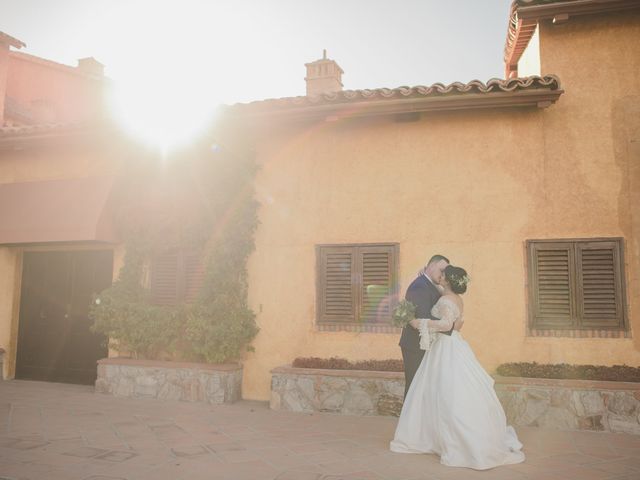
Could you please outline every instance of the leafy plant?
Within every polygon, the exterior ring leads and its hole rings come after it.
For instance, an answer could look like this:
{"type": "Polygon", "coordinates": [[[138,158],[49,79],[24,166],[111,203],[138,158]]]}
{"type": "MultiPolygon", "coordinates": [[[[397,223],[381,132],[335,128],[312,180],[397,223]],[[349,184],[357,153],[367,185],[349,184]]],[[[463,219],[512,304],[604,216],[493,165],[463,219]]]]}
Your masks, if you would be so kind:
{"type": "Polygon", "coordinates": [[[252,159],[233,155],[220,149],[213,151],[206,145],[199,145],[175,155],[164,162],[144,156],[129,164],[118,188],[121,207],[116,217],[126,248],[124,264],[115,283],[97,296],[90,310],[94,331],[105,334],[118,350],[149,359],[176,359],[219,363],[239,358],[258,332],[254,312],[248,307],[247,260],[254,248],[254,235],[258,222],[253,183],[256,169],[252,159]],[[167,306],[153,304],[149,290],[144,281],[149,260],[170,248],[194,248],[202,251],[205,267],[203,284],[195,302],[167,306]]]}

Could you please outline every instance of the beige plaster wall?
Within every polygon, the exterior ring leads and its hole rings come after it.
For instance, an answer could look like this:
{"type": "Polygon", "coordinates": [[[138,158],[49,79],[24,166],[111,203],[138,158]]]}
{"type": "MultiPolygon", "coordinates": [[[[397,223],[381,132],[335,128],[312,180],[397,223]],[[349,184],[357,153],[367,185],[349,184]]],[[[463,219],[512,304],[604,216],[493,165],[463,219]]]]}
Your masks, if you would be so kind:
{"type": "Polygon", "coordinates": [[[400,358],[398,335],[371,333],[317,332],[315,325],[315,245],[325,243],[399,242],[400,246],[400,273],[402,294],[430,254],[442,253],[469,270],[473,280],[465,299],[467,320],[463,333],[487,370],[507,361],[525,361],[639,365],[640,355],[634,339],[533,338],[525,336],[527,319],[525,239],[624,237],[629,314],[633,331],[639,330],[638,245],[638,143],[637,100],[640,65],[636,45],[640,44],[637,19],[618,15],[614,19],[571,23],[555,28],[543,24],[540,37],[542,72],[559,74],[566,92],[556,104],[544,110],[521,110],[425,115],[416,123],[395,123],[387,118],[315,124],[289,131],[269,131],[258,141],[257,150],[261,167],[257,183],[261,209],[256,251],[250,259],[250,303],[257,313],[261,330],[245,362],[243,396],[252,399],[269,399],[270,368],[291,362],[296,356],[345,357],[349,359],[400,358]]]}

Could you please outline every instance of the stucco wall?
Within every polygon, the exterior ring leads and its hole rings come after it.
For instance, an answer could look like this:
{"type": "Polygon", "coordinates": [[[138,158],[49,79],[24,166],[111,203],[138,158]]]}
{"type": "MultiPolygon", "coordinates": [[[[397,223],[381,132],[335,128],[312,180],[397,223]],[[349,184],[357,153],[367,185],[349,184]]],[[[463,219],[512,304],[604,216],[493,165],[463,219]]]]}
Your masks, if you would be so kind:
{"type": "Polygon", "coordinates": [[[400,358],[397,335],[373,333],[317,332],[315,325],[315,245],[325,243],[400,242],[400,272],[402,293],[431,253],[442,253],[469,270],[473,279],[467,296],[464,335],[488,370],[505,361],[524,361],[638,365],[640,354],[632,339],[527,338],[525,239],[625,237],[627,294],[632,329],[638,329],[638,228],[637,209],[638,160],[629,145],[639,130],[618,123],[631,121],[638,88],[638,55],[632,46],[639,44],[638,20],[619,16],[602,22],[577,20],[550,33],[546,25],[541,30],[542,73],[558,73],[567,92],[549,109],[424,115],[417,123],[396,123],[388,119],[319,123],[289,131],[270,130],[256,143],[259,161],[258,191],[261,209],[256,251],[250,261],[250,303],[258,314],[260,332],[245,363],[243,397],[266,400],[269,396],[270,368],[291,362],[296,356],[341,356],[353,360],[375,358],[400,358]]]}

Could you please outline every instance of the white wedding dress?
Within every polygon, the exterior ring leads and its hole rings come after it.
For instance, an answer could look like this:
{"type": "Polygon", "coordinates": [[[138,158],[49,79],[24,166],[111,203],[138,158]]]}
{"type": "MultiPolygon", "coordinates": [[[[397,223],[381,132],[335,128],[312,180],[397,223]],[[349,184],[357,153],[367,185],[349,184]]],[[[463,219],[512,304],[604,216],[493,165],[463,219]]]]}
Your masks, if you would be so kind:
{"type": "MultiPolygon", "coordinates": [[[[506,416],[493,387],[494,382],[479,363],[470,347],[457,330],[449,336],[435,332],[431,329],[432,342],[430,351],[426,352],[407,393],[393,440],[390,445],[391,451],[401,453],[427,453],[440,455],[441,464],[483,470],[501,465],[518,463],[524,461],[524,454],[520,451],[522,447],[513,428],[506,423],[506,416]]],[[[441,320],[437,322],[441,331],[448,331],[460,315],[459,307],[450,299],[442,297],[432,309],[432,314],[441,320]]],[[[423,321],[421,346],[428,347],[426,325],[427,321],[423,321]]]]}

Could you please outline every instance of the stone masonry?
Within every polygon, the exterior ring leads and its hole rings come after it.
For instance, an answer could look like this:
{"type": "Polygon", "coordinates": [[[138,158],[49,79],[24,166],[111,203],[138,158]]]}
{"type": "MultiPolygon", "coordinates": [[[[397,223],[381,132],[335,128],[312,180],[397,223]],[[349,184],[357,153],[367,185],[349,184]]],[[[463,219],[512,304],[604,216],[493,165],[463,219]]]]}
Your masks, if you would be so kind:
{"type": "Polygon", "coordinates": [[[505,409],[509,423],[518,426],[537,426],[551,429],[605,431],[640,435],[640,384],[636,383],[575,380],[559,380],[497,377],[495,387],[499,398],[505,409]]]}
{"type": "Polygon", "coordinates": [[[400,372],[380,372],[345,370],[336,370],[278,367],[272,371],[272,379],[270,407],[275,410],[285,410],[301,412],[327,412],[351,415],[391,415],[398,416],[401,410],[404,391],[404,375],[400,372]]]}
{"type": "Polygon", "coordinates": [[[98,361],[98,375],[94,391],[122,397],[138,397],[218,404],[235,402],[241,398],[242,369],[240,365],[227,364],[217,365],[194,363],[152,361],[115,358],[109,358],[98,361]]]}
{"type": "MultiPolygon", "coordinates": [[[[496,377],[495,389],[507,415],[509,424],[517,426],[530,426],[566,430],[579,430],[602,431],[640,435],[640,384],[636,383],[496,377]]],[[[272,370],[271,398],[270,405],[272,409],[302,412],[327,412],[350,415],[387,415],[398,416],[402,406],[404,386],[404,375],[400,372],[380,372],[294,368],[286,366],[272,370]]]]}

